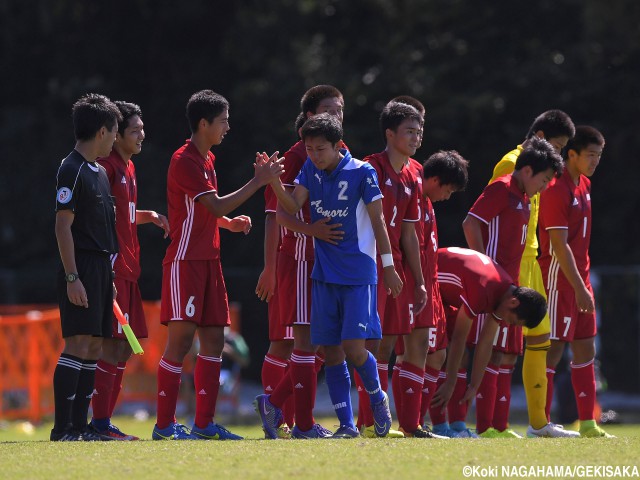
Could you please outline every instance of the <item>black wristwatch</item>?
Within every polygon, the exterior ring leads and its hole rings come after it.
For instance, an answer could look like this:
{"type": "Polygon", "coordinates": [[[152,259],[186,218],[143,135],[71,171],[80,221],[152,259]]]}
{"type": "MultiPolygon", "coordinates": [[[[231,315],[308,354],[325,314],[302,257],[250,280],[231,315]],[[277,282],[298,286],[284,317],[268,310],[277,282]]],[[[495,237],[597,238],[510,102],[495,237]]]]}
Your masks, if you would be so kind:
{"type": "Polygon", "coordinates": [[[67,283],[72,283],[76,281],[79,277],[77,273],[67,273],[69,274],[65,274],[65,279],[67,283]]]}

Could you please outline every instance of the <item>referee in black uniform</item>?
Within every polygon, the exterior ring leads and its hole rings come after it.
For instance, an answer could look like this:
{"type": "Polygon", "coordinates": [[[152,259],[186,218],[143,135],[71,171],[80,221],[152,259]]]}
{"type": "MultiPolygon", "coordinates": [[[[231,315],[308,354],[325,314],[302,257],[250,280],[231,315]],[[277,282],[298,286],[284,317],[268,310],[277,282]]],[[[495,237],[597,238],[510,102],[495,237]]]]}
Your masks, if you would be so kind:
{"type": "Polygon", "coordinates": [[[62,266],[57,276],[57,290],[63,336],[65,344],[54,373],[55,423],[49,439],[53,441],[110,440],[87,430],[87,416],[93,390],[96,363],[101,351],[102,337],[111,337],[113,312],[112,307],[114,292],[110,255],[118,252],[115,225],[115,207],[111,195],[108,178],[103,167],[96,163],[97,158],[109,155],[117,133],[118,121],[122,119],[118,109],[105,95],[87,94],[73,105],[72,114],[76,144],[74,149],[62,162],[57,173],[55,230],[62,266]]]}

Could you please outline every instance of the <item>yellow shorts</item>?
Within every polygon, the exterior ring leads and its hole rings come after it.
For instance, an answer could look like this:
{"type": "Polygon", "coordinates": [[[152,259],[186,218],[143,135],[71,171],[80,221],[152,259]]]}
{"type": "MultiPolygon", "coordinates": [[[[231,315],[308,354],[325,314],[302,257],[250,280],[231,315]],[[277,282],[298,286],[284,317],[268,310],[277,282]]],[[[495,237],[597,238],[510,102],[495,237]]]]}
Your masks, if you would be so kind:
{"type": "MultiPolygon", "coordinates": [[[[531,256],[523,256],[520,267],[519,282],[521,286],[532,288],[547,298],[545,291],[541,270],[538,262],[536,258],[531,256]]],[[[523,335],[531,337],[550,333],[550,319],[547,311],[541,323],[533,329],[527,329],[526,327],[522,327],[523,335]]]]}

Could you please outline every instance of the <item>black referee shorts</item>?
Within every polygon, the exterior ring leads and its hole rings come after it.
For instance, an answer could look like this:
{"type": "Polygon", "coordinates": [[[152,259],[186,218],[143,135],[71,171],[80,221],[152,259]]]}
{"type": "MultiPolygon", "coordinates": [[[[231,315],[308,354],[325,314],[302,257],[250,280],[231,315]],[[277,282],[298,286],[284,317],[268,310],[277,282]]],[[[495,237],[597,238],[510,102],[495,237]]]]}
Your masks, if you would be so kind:
{"type": "Polygon", "coordinates": [[[58,273],[57,278],[57,292],[61,318],[62,334],[63,338],[79,335],[89,335],[110,338],[112,334],[113,306],[113,291],[112,268],[109,256],[96,253],[90,253],[76,250],[75,254],[79,277],[87,293],[88,303],[88,308],[72,304],[69,300],[67,293],[67,283],[64,277],[65,273],[62,267],[58,273]]]}

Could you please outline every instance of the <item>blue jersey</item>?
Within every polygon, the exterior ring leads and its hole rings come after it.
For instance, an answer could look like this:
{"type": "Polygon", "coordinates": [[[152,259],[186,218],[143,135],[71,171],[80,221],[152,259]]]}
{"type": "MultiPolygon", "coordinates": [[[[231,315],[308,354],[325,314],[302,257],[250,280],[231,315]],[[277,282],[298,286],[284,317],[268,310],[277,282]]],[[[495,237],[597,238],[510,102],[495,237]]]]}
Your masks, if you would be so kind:
{"type": "Polygon", "coordinates": [[[376,262],[376,242],[371,222],[366,205],[382,197],[375,170],[372,166],[365,162],[352,158],[348,150],[339,150],[344,156],[333,172],[329,173],[316,168],[308,157],[295,182],[308,190],[312,223],[327,216],[333,219],[332,223],[340,223],[345,237],[335,245],[314,239],[315,257],[312,279],[324,282],[345,285],[369,285],[377,283],[376,262]]]}

